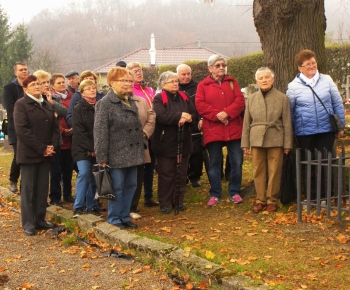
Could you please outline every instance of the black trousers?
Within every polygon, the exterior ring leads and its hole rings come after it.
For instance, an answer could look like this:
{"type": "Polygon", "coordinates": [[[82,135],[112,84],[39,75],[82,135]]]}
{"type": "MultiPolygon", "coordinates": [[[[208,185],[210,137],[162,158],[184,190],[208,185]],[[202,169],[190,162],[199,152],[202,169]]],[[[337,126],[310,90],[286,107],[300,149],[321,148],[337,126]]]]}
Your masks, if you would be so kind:
{"type": "Polygon", "coordinates": [[[132,201],[130,209],[130,212],[136,212],[140,198],[141,194],[143,181],[144,177],[144,170],[145,166],[146,165],[142,164],[138,166],[137,167],[137,185],[132,201]]]}
{"type": "MultiPolygon", "coordinates": [[[[321,152],[323,158],[327,158],[327,153],[332,152],[334,144],[335,138],[335,134],[331,132],[327,133],[316,134],[304,136],[297,136],[298,147],[301,148],[301,160],[305,161],[307,157],[306,154],[306,150],[310,150],[311,152],[312,159],[315,159],[315,155],[314,153],[315,149],[321,152]]],[[[317,175],[315,166],[312,166],[311,171],[311,199],[316,199],[316,185],[317,175]]],[[[326,193],[325,194],[326,186],[326,182],[325,178],[321,178],[321,198],[325,197],[326,193]]],[[[306,176],[306,169],[303,165],[303,176],[306,176]]],[[[305,189],[306,184],[304,178],[302,184],[305,189]]]]}
{"type": "Polygon", "coordinates": [[[11,146],[13,146],[14,156],[11,164],[9,180],[17,183],[20,175],[20,166],[16,163],[17,145],[16,143],[11,146]]]}
{"type": "MultiPolygon", "coordinates": [[[[177,168],[177,157],[166,157],[157,155],[157,162],[158,184],[158,200],[161,206],[170,206],[175,205],[176,186],[177,168]]],[[[180,186],[179,205],[183,204],[186,187],[187,179],[187,171],[188,165],[189,155],[183,155],[180,170],[180,186]]]]}
{"type": "Polygon", "coordinates": [[[47,197],[49,185],[49,180],[50,162],[42,162],[44,163],[30,164],[21,164],[20,167],[22,175],[21,182],[21,210],[22,228],[28,230],[34,230],[35,226],[44,220],[46,215],[47,197]]]}

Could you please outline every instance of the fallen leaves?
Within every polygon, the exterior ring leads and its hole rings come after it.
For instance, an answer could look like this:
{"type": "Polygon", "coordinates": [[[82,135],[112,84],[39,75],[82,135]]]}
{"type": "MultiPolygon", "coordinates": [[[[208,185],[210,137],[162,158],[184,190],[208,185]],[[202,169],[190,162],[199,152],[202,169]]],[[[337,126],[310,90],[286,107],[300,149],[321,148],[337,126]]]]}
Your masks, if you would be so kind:
{"type": "Polygon", "coordinates": [[[337,237],[338,241],[343,244],[347,243],[348,239],[345,235],[341,234],[340,233],[337,237]]]}

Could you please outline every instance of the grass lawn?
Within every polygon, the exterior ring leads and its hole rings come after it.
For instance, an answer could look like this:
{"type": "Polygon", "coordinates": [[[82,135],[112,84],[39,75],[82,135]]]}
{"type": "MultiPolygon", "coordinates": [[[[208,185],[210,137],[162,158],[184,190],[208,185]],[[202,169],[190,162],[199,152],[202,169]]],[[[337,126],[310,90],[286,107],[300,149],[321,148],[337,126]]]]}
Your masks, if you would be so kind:
{"type": "MultiPolygon", "coordinates": [[[[317,218],[313,212],[309,216],[303,215],[304,223],[297,223],[296,208],[295,203],[287,206],[279,206],[278,212],[270,214],[266,212],[256,214],[251,211],[254,201],[254,196],[249,196],[245,198],[243,203],[236,205],[228,200],[227,182],[222,180],[223,194],[221,203],[212,208],[207,207],[209,184],[204,172],[201,180],[202,186],[198,188],[193,188],[188,184],[185,199],[185,203],[188,209],[176,216],[160,214],[159,208],[145,208],[141,198],[139,207],[142,218],[136,221],[139,227],[135,232],[143,236],[176,245],[185,250],[221,265],[237,274],[252,277],[255,285],[266,284],[276,289],[350,289],[350,262],[349,258],[350,250],[350,230],[347,213],[342,222],[337,222],[336,217],[337,212],[333,211],[334,218],[326,219],[324,215],[317,218]]],[[[6,153],[1,147],[0,152],[0,186],[8,187],[8,176],[12,153],[6,153]]],[[[252,179],[252,175],[249,156],[245,156],[243,185],[252,179]]],[[[154,192],[157,192],[157,178],[155,174],[154,192]]]]}

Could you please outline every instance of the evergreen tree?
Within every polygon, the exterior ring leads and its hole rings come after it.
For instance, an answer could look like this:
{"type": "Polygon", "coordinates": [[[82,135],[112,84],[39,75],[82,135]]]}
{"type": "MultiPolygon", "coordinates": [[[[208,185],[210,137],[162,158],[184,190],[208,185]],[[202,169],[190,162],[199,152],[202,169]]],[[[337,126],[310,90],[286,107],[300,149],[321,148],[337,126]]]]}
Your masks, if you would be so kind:
{"type": "Polygon", "coordinates": [[[9,23],[9,19],[6,13],[2,10],[1,5],[0,7],[0,98],[2,95],[2,93],[4,85],[9,81],[8,72],[8,68],[9,64],[8,61],[9,57],[8,52],[8,46],[12,35],[11,34],[9,23]]]}

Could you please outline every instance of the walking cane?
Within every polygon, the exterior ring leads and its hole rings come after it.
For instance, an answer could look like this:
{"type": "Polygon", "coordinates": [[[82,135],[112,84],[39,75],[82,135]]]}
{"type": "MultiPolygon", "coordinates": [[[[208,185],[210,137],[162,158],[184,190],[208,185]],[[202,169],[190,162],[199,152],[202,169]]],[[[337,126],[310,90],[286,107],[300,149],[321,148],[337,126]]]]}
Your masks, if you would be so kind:
{"type": "Polygon", "coordinates": [[[177,157],[176,172],[175,191],[175,206],[174,215],[177,215],[179,210],[178,209],[179,205],[180,189],[181,171],[182,157],[183,145],[184,125],[178,128],[178,140],[177,157]]]}

